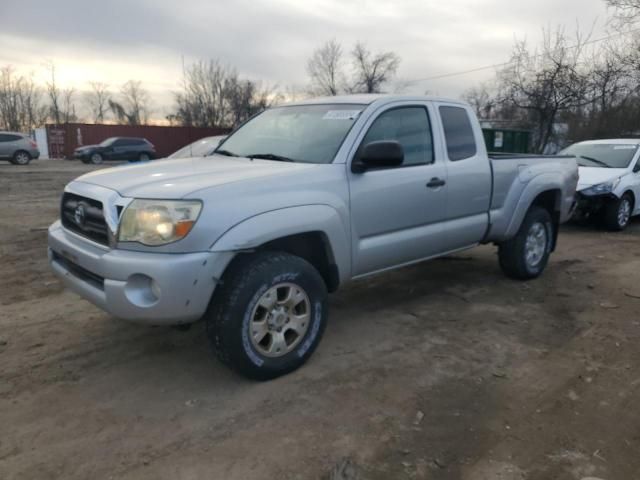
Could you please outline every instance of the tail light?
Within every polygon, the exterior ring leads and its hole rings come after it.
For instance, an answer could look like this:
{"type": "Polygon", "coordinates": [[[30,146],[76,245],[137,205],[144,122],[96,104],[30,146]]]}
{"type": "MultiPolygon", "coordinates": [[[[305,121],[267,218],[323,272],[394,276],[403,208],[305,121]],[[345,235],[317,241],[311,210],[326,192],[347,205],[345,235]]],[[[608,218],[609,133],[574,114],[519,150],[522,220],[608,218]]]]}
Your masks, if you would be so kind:
{"type": "Polygon", "coordinates": [[[34,148],[38,148],[38,145],[37,144],[34,140],[30,139],[29,140],[30,145],[34,148]]]}

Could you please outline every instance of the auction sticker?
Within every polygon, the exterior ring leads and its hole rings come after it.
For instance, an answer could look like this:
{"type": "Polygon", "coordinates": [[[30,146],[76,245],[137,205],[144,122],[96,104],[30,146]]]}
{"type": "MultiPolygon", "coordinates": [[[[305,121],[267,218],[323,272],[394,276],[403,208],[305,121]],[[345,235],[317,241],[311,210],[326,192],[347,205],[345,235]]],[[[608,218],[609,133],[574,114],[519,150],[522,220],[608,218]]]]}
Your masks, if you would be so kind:
{"type": "Polygon", "coordinates": [[[329,110],[323,117],[324,120],[352,120],[356,118],[360,114],[360,110],[329,110]]]}

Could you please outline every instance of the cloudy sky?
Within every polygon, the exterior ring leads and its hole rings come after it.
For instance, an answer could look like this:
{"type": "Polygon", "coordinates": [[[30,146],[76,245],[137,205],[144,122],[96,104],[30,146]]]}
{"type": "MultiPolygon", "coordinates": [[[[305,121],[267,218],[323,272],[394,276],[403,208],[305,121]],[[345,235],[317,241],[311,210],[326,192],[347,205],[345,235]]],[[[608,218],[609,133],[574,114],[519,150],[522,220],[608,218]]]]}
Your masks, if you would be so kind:
{"type": "MultiPolygon", "coordinates": [[[[342,0],[58,0],[0,0],[0,65],[13,64],[20,72],[33,73],[37,79],[45,80],[47,60],[56,63],[59,83],[83,90],[89,81],[100,80],[116,87],[129,79],[140,79],[154,95],[157,103],[170,103],[170,93],[180,82],[182,56],[187,62],[198,59],[216,58],[235,67],[245,76],[271,85],[304,87],[307,81],[305,64],[313,48],[334,37],[348,49],[359,39],[375,50],[393,50],[403,58],[397,77],[403,81],[410,81],[502,62],[508,59],[514,38],[526,38],[533,43],[540,39],[542,27],[563,24],[573,31],[577,22],[587,31],[594,26],[594,39],[605,35],[607,11],[603,0],[400,0],[388,1],[342,0]]],[[[494,72],[488,71],[438,80],[411,82],[405,91],[413,93],[431,92],[456,97],[466,88],[492,76],[494,72]]]]}

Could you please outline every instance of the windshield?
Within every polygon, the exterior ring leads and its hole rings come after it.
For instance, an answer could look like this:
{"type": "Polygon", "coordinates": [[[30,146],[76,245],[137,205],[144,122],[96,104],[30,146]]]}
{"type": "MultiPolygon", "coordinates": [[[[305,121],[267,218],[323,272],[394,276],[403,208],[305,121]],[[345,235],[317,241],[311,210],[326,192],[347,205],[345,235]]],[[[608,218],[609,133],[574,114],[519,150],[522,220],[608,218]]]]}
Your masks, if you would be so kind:
{"type": "Polygon", "coordinates": [[[217,151],[226,155],[262,158],[310,163],[331,163],[344,139],[365,105],[329,104],[322,105],[287,106],[269,109],[250,120],[224,141],[217,151]]]}
{"type": "Polygon", "coordinates": [[[111,138],[108,138],[99,144],[100,146],[107,147],[111,145],[118,138],[114,137],[109,137],[111,138]]]}
{"type": "Polygon", "coordinates": [[[225,136],[215,136],[201,139],[186,146],[171,154],[168,158],[177,158],[200,157],[206,156],[211,153],[224,137],[225,136]]]}
{"type": "Polygon", "coordinates": [[[638,145],[634,144],[575,144],[560,152],[560,154],[576,156],[578,165],[589,167],[618,168],[627,168],[631,162],[638,149],[638,145]]]}

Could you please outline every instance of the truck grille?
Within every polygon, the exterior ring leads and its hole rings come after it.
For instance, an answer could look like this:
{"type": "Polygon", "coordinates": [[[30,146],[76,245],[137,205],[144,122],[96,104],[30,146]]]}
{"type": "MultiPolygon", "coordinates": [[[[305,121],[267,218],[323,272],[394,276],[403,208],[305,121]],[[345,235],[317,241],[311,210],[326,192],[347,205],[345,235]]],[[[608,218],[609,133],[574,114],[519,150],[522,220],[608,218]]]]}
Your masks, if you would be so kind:
{"type": "Polygon", "coordinates": [[[61,210],[61,221],[63,226],[67,229],[71,231],[103,245],[108,246],[109,242],[108,233],[108,229],[103,212],[103,206],[101,202],[96,200],[66,192],[62,197],[61,210]]]}

